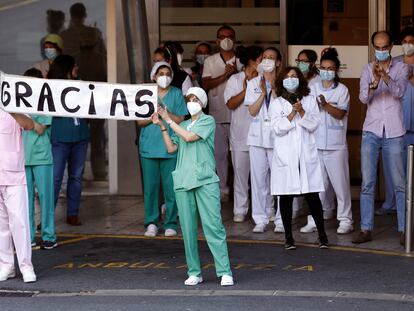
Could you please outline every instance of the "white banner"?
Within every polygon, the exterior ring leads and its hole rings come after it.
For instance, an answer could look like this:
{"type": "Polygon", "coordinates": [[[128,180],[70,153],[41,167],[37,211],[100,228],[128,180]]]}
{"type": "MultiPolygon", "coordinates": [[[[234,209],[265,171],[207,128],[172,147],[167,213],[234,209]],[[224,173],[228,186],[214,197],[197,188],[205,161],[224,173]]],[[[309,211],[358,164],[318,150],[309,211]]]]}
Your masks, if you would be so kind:
{"type": "Polygon", "coordinates": [[[76,80],[59,80],[34,78],[7,74],[0,72],[0,108],[8,112],[66,117],[131,120],[148,119],[157,108],[157,84],[114,84],[98,82],[91,82],[76,80]]]}

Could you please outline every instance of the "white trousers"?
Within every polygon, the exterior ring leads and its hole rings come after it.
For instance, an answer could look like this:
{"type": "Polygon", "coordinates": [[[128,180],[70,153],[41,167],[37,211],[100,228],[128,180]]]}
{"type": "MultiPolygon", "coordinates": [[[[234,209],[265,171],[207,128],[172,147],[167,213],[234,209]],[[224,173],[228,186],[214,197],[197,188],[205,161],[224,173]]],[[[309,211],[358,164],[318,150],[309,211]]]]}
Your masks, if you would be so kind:
{"type": "Polygon", "coordinates": [[[228,194],[229,193],[228,180],[228,161],[229,145],[230,127],[230,123],[216,123],[215,140],[215,151],[214,155],[215,155],[217,174],[220,180],[219,184],[220,188],[220,192],[228,194]]]}
{"type": "Polygon", "coordinates": [[[352,225],[353,223],[352,217],[351,200],[350,181],[348,157],[348,149],[343,149],[339,150],[318,150],[319,157],[321,165],[324,184],[326,191],[319,194],[324,211],[329,210],[333,210],[335,207],[335,195],[337,199],[337,219],[341,224],[352,225]]]}
{"type": "Polygon", "coordinates": [[[250,168],[249,151],[237,151],[232,148],[231,155],[234,173],[234,207],[233,211],[235,215],[238,214],[246,215],[248,211],[249,205],[249,182],[250,168]]]}
{"type": "Polygon", "coordinates": [[[5,269],[14,268],[14,254],[13,243],[16,250],[20,271],[23,271],[30,268],[33,268],[31,258],[32,254],[29,223],[28,206],[28,200],[27,185],[19,185],[17,186],[0,186],[0,269],[7,268],[5,269]]]}
{"type": "MultiPolygon", "coordinates": [[[[274,149],[251,146],[249,147],[250,159],[250,165],[252,193],[252,217],[256,225],[257,224],[269,224],[269,218],[275,215],[275,210],[273,197],[271,196],[270,189],[270,178],[273,150],[274,149]]],[[[282,224],[279,207],[277,209],[275,223],[278,224],[282,224]]]]}

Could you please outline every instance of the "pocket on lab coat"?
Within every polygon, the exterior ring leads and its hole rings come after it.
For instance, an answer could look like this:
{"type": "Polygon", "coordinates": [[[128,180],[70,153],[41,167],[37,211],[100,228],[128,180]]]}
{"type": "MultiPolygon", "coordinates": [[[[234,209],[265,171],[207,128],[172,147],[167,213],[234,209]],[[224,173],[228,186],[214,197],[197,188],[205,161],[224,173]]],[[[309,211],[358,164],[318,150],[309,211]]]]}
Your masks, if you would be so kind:
{"type": "Polygon", "coordinates": [[[345,135],[343,126],[337,126],[333,128],[328,128],[328,135],[327,139],[328,141],[328,145],[345,145],[346,143],[346,135],[345,135]]]}
{"type": "Polygon", "coordinates": [[[286,166],[288,165],[289,153],[289,147],[286,145],[278,145],[274,150],[274,161],[276,165],[276,166],[281,167],[286,166]]]}
{"type": "Polygon", "coordinates": [[[305,162],[308,163],[315,163],[319,161],[318,152],[316,146],[316,144],[311,144],[307,146],[308,147],[304,150],[305,152],[305,162]]]}

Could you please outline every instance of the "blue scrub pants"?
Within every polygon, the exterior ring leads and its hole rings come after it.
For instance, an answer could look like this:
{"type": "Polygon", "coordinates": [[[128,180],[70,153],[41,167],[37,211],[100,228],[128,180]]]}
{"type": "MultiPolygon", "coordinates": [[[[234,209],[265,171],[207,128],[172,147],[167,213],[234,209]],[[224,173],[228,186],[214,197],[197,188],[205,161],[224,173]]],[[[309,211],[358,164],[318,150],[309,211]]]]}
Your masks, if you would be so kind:
{"type": "Polygon", "coordinates": [[[35,212],[35,185],[38,191],[39,200],[41,211],[41,237],[43,241],[47,241],[56,242],[55,224],[55,212],[54,195],[53,165],[41,165],[25,166],[27,183],[29,203],[29,217],[31,241],[35,243],[35,234],[36,228],[34,216],[35,212]]]}

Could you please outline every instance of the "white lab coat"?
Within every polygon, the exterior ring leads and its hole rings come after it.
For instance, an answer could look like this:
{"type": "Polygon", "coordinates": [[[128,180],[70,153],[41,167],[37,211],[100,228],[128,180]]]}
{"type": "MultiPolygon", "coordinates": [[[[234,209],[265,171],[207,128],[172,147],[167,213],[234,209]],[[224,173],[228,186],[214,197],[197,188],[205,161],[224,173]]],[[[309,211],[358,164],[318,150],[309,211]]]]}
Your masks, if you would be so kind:
{"type": "Polygon", "coordinates": [[[320,123],[318,107],[315,96],[309,95],[300,100],[305,111],[305,113],[302,119],[298,113],[291,122],[287,118],[292,110],[292,105],[287,101],[281,97],[274,98],[271,104],[269,113],[272,120],[272,127],[275,133],[274,144],[274,149],[271,174],[271,195],[296,195],[308,193],[324,191],[324,187],[322,175],[314,133],[320,123]]]}

